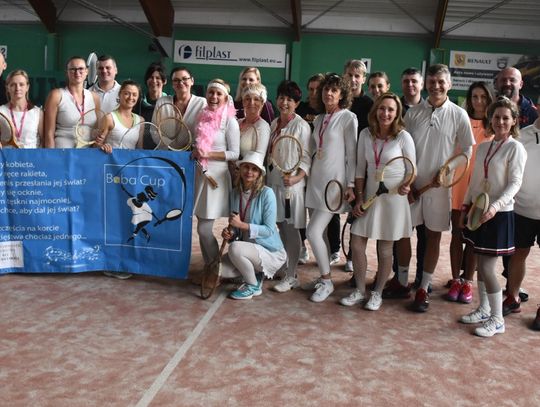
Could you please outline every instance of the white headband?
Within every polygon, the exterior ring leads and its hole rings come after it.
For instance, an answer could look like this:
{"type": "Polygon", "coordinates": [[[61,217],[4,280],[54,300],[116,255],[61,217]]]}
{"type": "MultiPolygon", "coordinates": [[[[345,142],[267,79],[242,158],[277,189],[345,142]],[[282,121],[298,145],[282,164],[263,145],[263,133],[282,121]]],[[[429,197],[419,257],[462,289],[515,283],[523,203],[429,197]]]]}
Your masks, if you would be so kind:
{"type": "Polygon", "coordinates": [[[211,88],[217,88],[221,90],[227,94],[228,96],[229,92],[226,87],[222,84],[218,82],[210,82],[207,87],[207,90],[211,88]]]}
{"type": "Polygon", "coordinates": [[[265,89],[263,88],[259,88],[258,90],[254,89],[251,87],[246,87],[242,92],[242,97],[246,96],[247,95],[253,95],[259,98],[265,103],[267,99],[267,93],[265,89]]]}

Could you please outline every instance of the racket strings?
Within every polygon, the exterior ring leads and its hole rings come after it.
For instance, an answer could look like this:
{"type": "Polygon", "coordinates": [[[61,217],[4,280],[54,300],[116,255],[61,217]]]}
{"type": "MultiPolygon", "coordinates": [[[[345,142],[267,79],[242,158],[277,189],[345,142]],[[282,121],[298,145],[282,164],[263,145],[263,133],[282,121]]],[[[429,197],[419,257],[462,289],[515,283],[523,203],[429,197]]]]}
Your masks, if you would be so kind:
{"type": "Polygon", "coordinates": [[[0,112],[0,142],[4,145],[8,144],[16,137],[15,129],[10,119],[9,119],[4,115],[0,112]]]}
{"type": "Polygon", "coordinates": [[[285,173],[293,173],[298,167],[302,157],[302,149],[300,144],[297,139],[291,136],[281,136],[274,144],[272,151],[272,160],[274,165],[281,171],[285,173]]]}

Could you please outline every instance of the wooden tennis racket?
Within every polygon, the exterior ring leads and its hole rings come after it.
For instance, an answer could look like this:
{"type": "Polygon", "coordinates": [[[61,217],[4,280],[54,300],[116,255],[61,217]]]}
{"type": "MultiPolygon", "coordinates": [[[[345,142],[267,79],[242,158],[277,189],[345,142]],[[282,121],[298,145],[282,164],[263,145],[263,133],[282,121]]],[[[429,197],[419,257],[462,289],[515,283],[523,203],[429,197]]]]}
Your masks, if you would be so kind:
{"type": "Polygon", "coordinates": [[[380,172],[376,176],[378,183],[378,188],[375,193],[375,194],[368,198],[361,206],[361,210],[364,211],[373,205],[378,196],[388,193],[389,194],[397,194],[401,186],[409,186],[414,180],[416,175],[415,166],[409,158],[405,156],[397,156],[388,161],[380,172]],[[402,173],[402,179],[393,187],[389,188],[385,183],[385,176],[398,173],[402,173]]]}
{"type": "Polygon", "coordinates": [[[141,121],[125,131],[120,141],[120,148],[125,149],[136,149],[140,142],[141,145],[143,140],[147,137],[153,137],[154,134],[159,132],[158,127],[154,123],[145,121],[141,121]]]}
{"type": "Polygon", "coordinates": [[[325,188],[324,199],[325,197],[325,204],[327,208],[330,212],[337,212],[341,207],[343,203],[344,197],[344,192],[342,184],[337,180],[333,179],[328,182],[325,188]]]}
{"type": "Polygon", "coordinates": [[[96,143],[96,138],[102,130],[102,127],[104,123],[103,118],[105,117],[105,113],[98,109],[93,109],[86,112],[81,116],[76,125],[75,128],[76,148],[86,148],[96,143]]]}
{"type": "Polygon", "coordinates": [[[159,142],[157,148],[163,147],[169,150],[176,151],[186,151],[191,150],[192,143],[193,141],[191,133],[188,127],[180,117],[176,116],[163,117],[158,123],[160,141],[159,142]]]}
{"type": "Polygon", "coordinates": [[[257,129],[254,125],[250,125],[241,129],[240,136],[240,160],[245,156],[247,152],[252,151],[256,151],[257,149],[259,137],[257,129]]]}
{"type": "Polygon", "coordinates": [[[205,266],[203,271],[200,289],[200,294],[201,298],[206,299],[210,298],[213,294],[218,286],[219,285],[222,271],[222,265],[221,263],[224,251],[225,248],[228,242],[226,239],[223,239],[219,252],[216,258],[209,264],[205,266]]]}
{"type": "MultiPolygon", "coordinates": [[[[294,173],[299,168],[303,154],[302,146],[297,138],[291,135],[282,135],[273,142],[271,152],[271,160],[273,165],[281,171],[283,176],[288,176],[294,173]]],[[[288,219],[291,217],[290,192],[290,187],[286,186],[284,187],[285,203],[285,218],[288,219]]]]}
{"type": "Polygon", "coordinates": [[[17,133],[15,127],[12,122],[8,117],[1,113],[0,114],[0,142],[3,148],[20,148],[17,138],[17,133]]]}
{"type": "Polygon", "coordinates": [[[422,187],[414,192],[414,198],[417,199],[425,192],[430,189],[436,187],[441,187],[449,188],[458,183],[466,173],[469,165],[469,158],[463,153],[459,153],[450,158],[441,166],[436,175],[430,183],[422,187]]]}
{"type": "Polygon", "coordinates": [[[467,228],[472,231],[477,230],[481,225],[481,219],[484,214],[488,211],[489,205],[489,197],[487,193],[483,192],[477,196],[468,212],[467,219],[467,228]]]}

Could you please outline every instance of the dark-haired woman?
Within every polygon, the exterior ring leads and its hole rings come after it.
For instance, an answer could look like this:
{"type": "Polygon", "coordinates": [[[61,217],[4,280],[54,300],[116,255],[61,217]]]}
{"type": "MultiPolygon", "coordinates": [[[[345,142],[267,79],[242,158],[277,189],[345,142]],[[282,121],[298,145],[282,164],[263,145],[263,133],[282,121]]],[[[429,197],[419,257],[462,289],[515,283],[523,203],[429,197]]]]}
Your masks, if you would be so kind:
{"type": "Polygon", "coordinates": [[[469,184],[476,157],[476,150],[479,144],[493,139],[493,135],[489,135],[486,130],[488,125],[487,109],[493,101],[493,97],[486,82],[474,82],[469,88],[466,97],[465,108],[469,116],[476,145],[473,145],[469,168],[463,177],[452,189],[452,212],[451,216],[452,230],[450,249],[450,255],[452,278],[446,298],[451,301],[458,301],[464,303],[471,303],[473,296],[472,281],[476,268],[476,258],[471,247],[467,245],[463,251],[462,229],[458,226],[464,197],[469,184]],[[460,270],[465,256],[464,278],[460,279],[460,270]]]}
{"type": "Polygon", "coordinates": [[[330,270],[329,250],[324,238],[325,230],[334,213],[344,213],[351,209],[349,203],[354,199],[354,190],[356,159],[357,120],[356,115],[347,109],[351,103],[351,95],[349,82],[337,74],[330,73],[325,76],[318,89],[318,96],[321,114],[314,120],[314,128],[310,142],[310,153],[313,159],[307,186],[305,202],[310,211],[310,219],[307,229],[307,236],[318,264],[321,276],[305,288],[315,290],[311,297],[313,302],[323,302],[334,290],[330,270]],[[344,194],[344,202],[336,211],[332,211],[327,208],[325,202],[325,189],[328,182],[336,179],[343,186],[344,194]]]}
{"type": "MultiPolygon", "coordinates": [[[[158,99],[153,113],[152,120],[154,124],[159,125],[160,118],[167,117],[175,117],[179,111],[184,122],[190,131],[192,136],[195,137],[195,132],[200,112],[207,106],[206,99],[192,94],[191,90],[195,82],[194,78],[190,71],[184,67],[176,67],[171,74],[171,81],[174,92],[174,96],[164,96],[158,99]],[[160,108],[163,104],[168,104],[161,109],[160,108]]],[[[159,145],[160,141],[158,135],[152,132],[154,144],[159,145]]]]}
{"type": "MultiPolygon", "coordinates": [[[[159,62],[154,62],[149,65],[144,76],[144,81],[147,91],[143,93],[136,106],[133,110],[139,115],[143,117],[146,122],[151,122],[154,109],[158,99],[168,95],[162,90],[167,83],[167,79],[165,67],[159,62]]],[[[156,145],[149,134],[143,138],[143,149],[154,149],[156,145]]]]}
{"type": "MultiPolygon", "coordinates": [[[[301,99],[302,93],[298,85],[294,82],[285,80],[278,86],[276,104],[281,115],[272,122],[271,129],[272,144],[282,135],[292,136],[298,140],[302,150],[302,158],[298,169],[292,174],[284,175],[275,167],[269,166],[267,178],[267,184],[275,191],[277,202],[277,220],[281,238],[287,252],[288,262],[285,278],[274,286],[274,291],[285,292],[299,286],[296,271],[302,245],[300,234],[300,229],[306,228],[306,215],[304,199],[305,193],[305,178],[309,171],[311,160],[309,153],[309,146],[310,128],[308,123],[295,113],[301,99]],[[289,218],[285,216],[285,188],[289,191],[291,213],[289,218]]],[[[292,167],[295,163],[287,162],[287,167],[292,167]]],[[[283,157],[285,161],[291,157],[283,157]]],[[[270,146],[271,153],[275,153],[270,146]]]]}

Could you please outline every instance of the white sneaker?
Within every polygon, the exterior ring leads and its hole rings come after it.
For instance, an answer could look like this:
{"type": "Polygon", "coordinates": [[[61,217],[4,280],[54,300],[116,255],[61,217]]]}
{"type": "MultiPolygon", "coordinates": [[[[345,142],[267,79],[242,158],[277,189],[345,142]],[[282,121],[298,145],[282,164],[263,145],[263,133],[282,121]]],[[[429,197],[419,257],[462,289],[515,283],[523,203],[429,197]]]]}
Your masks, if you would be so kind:
{"type": "Polygon", "coordinates": [[[321,282],[322,278],[320,277],[312,281],[302,284],[301,287],[302,290],[311,291],[315,289],[318,283],[319,284],[321,282]]]}
{"type": "Polygon", "coordinates": [[[299,286],[299,282],[298,279],[293,277],[287,276],[273,287],[273,290],[277,292],[283,293],[291,290],[299,286]]]}
{"type": "Polygon", "coordinates": [[[491,337],[497,334],[505,332],[505,328],[504,319],[501,321],[492,316],[484,322],[481,327],[475,328],[475,335],[483,337],[491,337]]]}
{"type": "Polygon", "coordinates": [[[298,259],[298,264],[305,264],[309,261],[310,257],[307,247],[303,246],[301,249],[300,254],[299,261],[298,259]]]}
{"type": "Polygon", "coordinates": [[[487,321],[490,317],[490,314],[480,307],[468,314],[463,316],[460,318],[460,322],[467,324],[474,324],[483,322],[487,321]]]}
{"type": "Polygon", "coordinates": [[[330,255],[330,266],[334,265],[339,263],[341,259],[340,253],[339,252],[335,252],[330,255]]]}
{"type": "Polygon", "coordinates": [[[315,287],[315,291],[310,298],[310,300],[317,303],[322,302],[327,299],[330,294],[334,291],[334,287],[332,281],[329,279],[321,279],[322,281],[318,283],[315,287]]]}
{"type": "Polygon", "coordinates": [[[365,300],[365,296],[364,295],[359,289],[354,289],[348,296],[341,298],[340,303],[341,304],[345,306],[353,306],[361,303],[365,300]]]}
{"type": "Polygon", "coordinates": [[[345,266],[345,272],[353,272],[354,270],[352,260],[347,260],[345,266]]]}
{"type": "Polygon", "coordinates": [[[368,301],[363,307],[367,310],[375,311],[377,310],[381,307],[382,303],[382,298],[380,293],[376,291],[371,291],[370,297],[368,301]]]}

